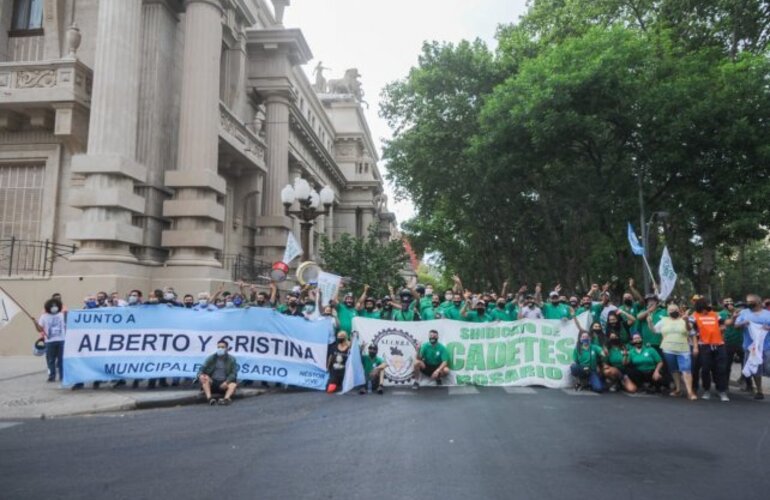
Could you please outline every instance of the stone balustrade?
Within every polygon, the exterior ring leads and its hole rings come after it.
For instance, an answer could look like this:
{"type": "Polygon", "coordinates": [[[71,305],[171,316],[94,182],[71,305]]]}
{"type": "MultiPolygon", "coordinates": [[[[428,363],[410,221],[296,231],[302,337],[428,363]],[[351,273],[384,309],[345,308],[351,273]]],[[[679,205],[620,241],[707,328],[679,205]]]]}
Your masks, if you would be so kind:
{"type": "Polygon", "coordinates": [[[250,161],[256,168],[262,171],[266,171],[265,161],[266,153],[266,146],[264,142],[260,137],[256,135],[231,112],[224,104],[220,102],[220,118],[219,137],[244,157],[250,161]]]}

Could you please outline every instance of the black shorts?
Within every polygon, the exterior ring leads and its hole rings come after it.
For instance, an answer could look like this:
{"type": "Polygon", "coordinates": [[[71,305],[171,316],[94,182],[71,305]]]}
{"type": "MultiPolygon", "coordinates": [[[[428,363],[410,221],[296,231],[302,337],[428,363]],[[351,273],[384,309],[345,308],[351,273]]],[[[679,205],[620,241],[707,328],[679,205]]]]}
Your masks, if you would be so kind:
{"type": "Polygon", "coordinates": [[[438,369],[440,365],[432,365],[425,363],[424,362],[424,366],[421,371],[421,372],[427,376],[432,376],[434,372],[438,369]]]}
{"type": "Polygon", "coordinates": [[[211,379],[211,389],[212,393],[219,393],[223,394],[227,391],[226,390],[221,388],[222,384],[223,384],[227,381],[223,380],[219,380],[211,379]]]}

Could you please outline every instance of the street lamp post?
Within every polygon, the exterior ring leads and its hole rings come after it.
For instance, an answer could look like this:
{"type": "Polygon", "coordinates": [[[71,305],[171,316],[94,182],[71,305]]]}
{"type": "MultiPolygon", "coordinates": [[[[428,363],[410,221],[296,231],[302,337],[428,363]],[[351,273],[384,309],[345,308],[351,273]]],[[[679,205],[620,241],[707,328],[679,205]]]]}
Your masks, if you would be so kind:
{"type": "Polygon", "coordinates": [[[303,254],[306,260],[310,258],[310,231],[316,218],[322,215],[328,215],[335,196],[334,192],[328,185],[321,189],[320,193],[313,190],[308,182],[304,179],[297,177],[293,186],[288,183],[281,192],[281,200],[284,205],[286,215],[294,217],[300,220],[301,230],[301,243],[303,254]],[[299,204],[299,210],[290,210],[295,201],[299,204]],[[318,210],[322,203],[325,210],[318,210]]]}

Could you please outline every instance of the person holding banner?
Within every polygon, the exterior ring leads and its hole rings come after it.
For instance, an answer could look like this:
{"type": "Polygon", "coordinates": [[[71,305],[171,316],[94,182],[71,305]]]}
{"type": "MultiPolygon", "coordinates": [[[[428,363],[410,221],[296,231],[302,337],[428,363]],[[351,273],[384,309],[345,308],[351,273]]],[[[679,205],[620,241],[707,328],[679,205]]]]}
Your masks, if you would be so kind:
{"type": "Polygon", "coordinates": [[[762,376],[770,376],[770,330],[770,311],[763,308],[759,296],[755,294],[749,294],[746,298],[746,308],[742,310],[734,324],[738,328],[743,328],[743,348],[746,353],[743,372],[744,376],[753,378],[754,384],[754,399],[759,400],[765,399],[762,387],[762,376]]]}
{"type": "Polygon", "coordinates": [[[236,390],[237,364],[235,358],[228,353],[229,348],[228,343],[224,340],[219,340],[216,345],[217,351],[208,357],[204,362],[198,373],[198,379],[206,398],[210,405],[220,404],[221,405],[229,405],[236,390]],[[224,398],[218,400],[212,397],[212,393],[224,394],[224,398]]]}
{"type": "Polygon", "coordinates": [[[435,330],[429,330],[429,342],[421,345],[413,366],[413,376],[414,380],[412,388],[415,390],[419,389],[421,374],[425,374],[435,381],[437,385],[442,385],[442,377],[449,375],[449,356],[448,351],[444,345],[438,342],[439,332],[435,330]]]}
{"type": "Polygon", "coordinates": [[[573,362],[570,366],[570,373],[579,381],[574,389],[579,390],[589,387],[593,392],[602,393],[604,389],[602,373],[602,361],[604,357],[604,351],[600,346],[592,344],[590,334],[585,331],[581,331],[577,345],[573,351],[573,362]]]}
{"type": "Polygon", "coordinates": [[[61,301],[57,299],[51,298],[46,301],[44,305],[44,312],[40,317],[36,323],[36,327],[45,340],[46,348],[46,358],[48,370],[47,382],[54,382],[58,372],[60,382],[63,378],[63,361],[64,345],[66,329],[66,318],[61,301]]]}
{"type": "Polygon", "coordinates": [[[346,293],[341,304],[338,301],[338,297],[333,298],[336,305],[337,316],[339,323],[339,327],[341,331],[349,332],[352,331],[352,320],[357,314],[354,302],[354,297],[352,293],[346,293]]]}

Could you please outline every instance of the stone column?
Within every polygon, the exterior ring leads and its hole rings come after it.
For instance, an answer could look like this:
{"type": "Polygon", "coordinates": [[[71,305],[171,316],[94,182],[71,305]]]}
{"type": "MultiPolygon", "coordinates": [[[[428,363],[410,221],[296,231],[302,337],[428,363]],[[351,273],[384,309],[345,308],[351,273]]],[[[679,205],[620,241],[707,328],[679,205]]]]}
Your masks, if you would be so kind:
{"type": "Polygon", "coordinates": [[[266,134],[267,152],[266,160],[268,172],[265,180],[263,201],[264,213],[257,224],[262,228],[261,236],[257,240],[257,245],[262,248],[262,256],[269,260],[278,260],[282,257],[287,235],[287,230],[292,230],[292,222],[290,218],[286,217],[280,194],[282,189],[290,182],[289,173],[289,92],[274,91],[267,94],[265,102],[266,112],[265,130],[266,134]]]}
{"type": "Polygon", "coordinates": [[[218,197],[226,195],[226,180],[218,175],[218,142],[220,121],[219,102],[219,82],[222,39],[222,6],[218,0],[186,0],[185,39],[177,164],[177,170],[165,172],[165,185],[175,190],[174,199],[164,202],[164,215],[172,219],[172,229],[163,232],[162,245],[171,248],[171,256],[167,262],[169,266],[187,265],[221,267],[214,254],[223,249],[224,242],[223,233],[217,230],[217,224],[225,220],[225,207],[218,202],[218,197]]]}
{"type": "Polygon", "coordinates": [[[144,199],[134,194],[134,182],[145,182],[147,169],[136,161],[137,128],[141,35],[142,0],[101,0],[99,4],[93,87],[87,153],[73,158],[72,172],[85,176],[84,189],[73,190],[70,200],[71,205],[82,209],[82,216],[67,225],[67,237],[80,242],[80,248],[71,260],[136,262],[129,246],[141,244],[143,231],[132,224],[132,214],[144,211],[144,199]]]}

